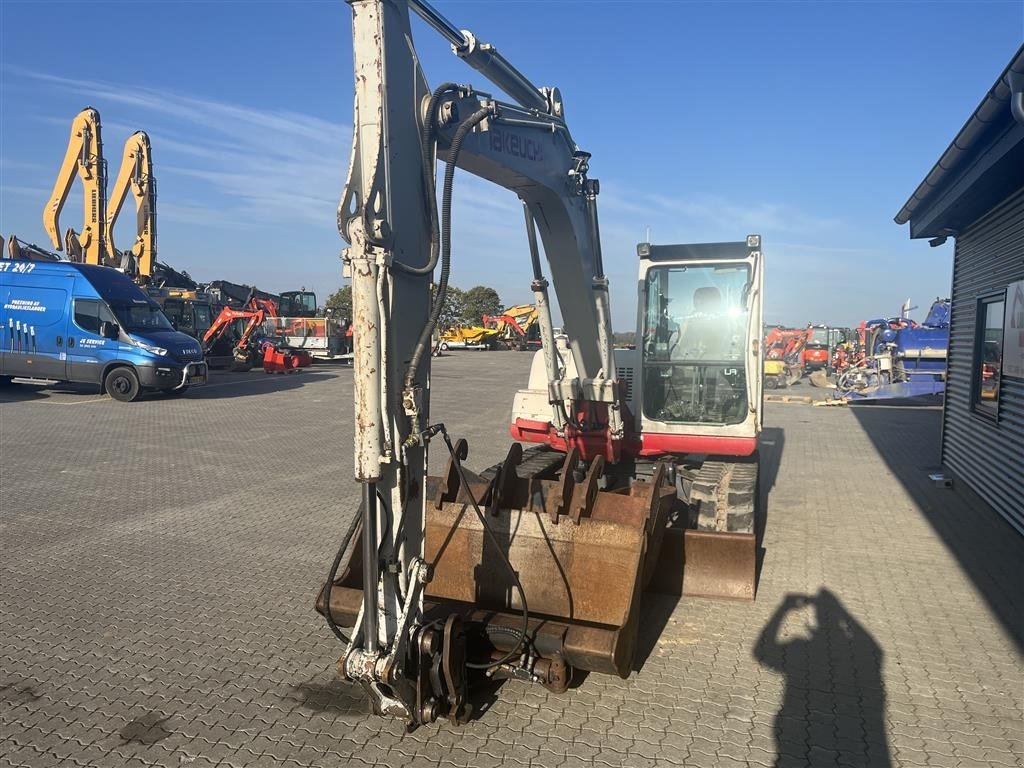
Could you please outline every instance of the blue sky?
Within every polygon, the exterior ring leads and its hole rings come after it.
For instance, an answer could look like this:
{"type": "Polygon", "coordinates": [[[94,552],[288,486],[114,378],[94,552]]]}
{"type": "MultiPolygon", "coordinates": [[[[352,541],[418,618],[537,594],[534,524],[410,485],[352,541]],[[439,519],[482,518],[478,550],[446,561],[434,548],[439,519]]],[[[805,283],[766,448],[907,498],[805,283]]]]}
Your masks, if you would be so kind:
{"type": "MultiPolygon", "coordinates": [[[[654,243],[732,240],[761,231],[767,256],[766,322],[848,324],[895,311],[909,295],[924,313],[931,298],[949,293],[952,245],[932,249],[891,219],[955,135],[1024,39],[1024,2],[921,3],[438,2],[436,6],[455,23],[494,44],[537,84],[561,88],[571,131],[581,147],[593,153],[591,175],[600,179],[603,243],[617,331],[635,324],[636,245],[649,226],[654,243]]],[[[335,211],[344,181],[351,141],[352,89],[350,10],[343,2],[2,2],[0,6],[0,232],[43,244],[41,213],[63,155],[72,117],[86,104],[100,109],[107,162],[116,168],[124,139],[137,128],[150,133],[159,183],[159,258],[201,280],[224,278],[277,290],[309,286],[323,297],[341,284],[335,211]]],[[[465,288],[483,282],[496,287],[507,305],[529,300],[529,263],[519,204],[512,194],[460,173],[456,185],[453,283],[465,288]]],[[[453,79],[494,90],[450,53],[447,44],[416,19],[416,46],[431,84],[453,79]]],[[[81,197],[76,187],[61,220],[67,226],[81,221],[81,197]]],[[[120,244],[131,242],[129,213],[115,231],[120,244]]]]}

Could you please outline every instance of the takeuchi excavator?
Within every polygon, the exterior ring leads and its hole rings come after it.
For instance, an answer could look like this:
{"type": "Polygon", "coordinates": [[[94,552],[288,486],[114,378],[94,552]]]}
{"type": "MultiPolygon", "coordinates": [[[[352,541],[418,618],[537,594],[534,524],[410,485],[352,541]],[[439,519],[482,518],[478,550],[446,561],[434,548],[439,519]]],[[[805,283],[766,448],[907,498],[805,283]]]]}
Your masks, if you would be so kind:
{"type": "Polygon", "coordinates": [[[315,605],[344,646],[339,671],[364,687],[376,712],[405,719],[410,728],[444,717],[460,723],[468,716],[467,684],[471,676],[519,679],[564,692],[578,670],[627,676],[634,669],[640,602],[647,591],[752,599],[756,572],[757,448],[762,409],[760,345],[763,262],[759,235],[728,243],[639,246],[638,348],[613,351],[609,300],[597,214],[598,181],[588,176],[590,157],[571,136],[560,90],[536,87],[491,45],[454,26],[423,0],[352,0],[356,98],[352,160],[337,217],[353,293],[355,470],[363,501],[343,538],[315,605]],[[464,466],[469,447],[431,417],[429,380],[430,348],[451,276],[451,204],[456,167],[513,191],[523,203],[542,347],[535,355],[528,386],[515,397],[510,428],[515,439],[502,463],[477,475],[464,466]],[[504,102],[466,85],[445,83],[431,90],[420,68],[412,37],[410,9],[450,42],[454,52],[512,99],[504,102]],[[566,333],[555,339],[541,244],[566,333]],[[448,458],[444,474],[427,478],[427,447],[439,445],[448,458]],[[435,184],[436,160],[444,164],[439,207],[435,184]]]}

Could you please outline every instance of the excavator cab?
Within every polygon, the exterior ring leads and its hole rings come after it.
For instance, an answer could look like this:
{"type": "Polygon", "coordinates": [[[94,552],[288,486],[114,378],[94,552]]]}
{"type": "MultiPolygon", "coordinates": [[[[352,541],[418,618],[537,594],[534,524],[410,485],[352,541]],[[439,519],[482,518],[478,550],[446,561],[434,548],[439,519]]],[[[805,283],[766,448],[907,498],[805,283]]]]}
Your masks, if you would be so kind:
{"type": "Polygon", "coordinates": [[[278,312],[281,317],[290,318],[312,318],[317,317],[317,298],[315,292],[303,290],[296,291],[286,291],[281,294],[278,304],[278,312]]]}
{"type": "Polygon", "coordinates": [[[749,319],[747,296],[750,290],[752,271],[749,264],[725,263],[651,265],[646,274],[646,304],[642,369],[643,388],[642,417],[658,424],[739,424],[745,420],[749,411],[746,356],[749,319]]]}
{"type": "MultiPolygon", "coordinates": [[[[745,458],[754,454],[761,425],[762,389],[760,337],[763,274],[760,235],[750,235],[746,241],[671,245],[638,244],[640,296],[638,300],[637,350],[615,350],[615,366],[624,382],[624,401],[634,421],[636,434],[631,452],[646,458],[664,454],[681,457],[693,454],[745,458]]],[[[541,413],[536,398],[521,396],[514,411],[541,413]]],[[[530,390],[538,389],[543,382],[531,375],[530,390]]]]}

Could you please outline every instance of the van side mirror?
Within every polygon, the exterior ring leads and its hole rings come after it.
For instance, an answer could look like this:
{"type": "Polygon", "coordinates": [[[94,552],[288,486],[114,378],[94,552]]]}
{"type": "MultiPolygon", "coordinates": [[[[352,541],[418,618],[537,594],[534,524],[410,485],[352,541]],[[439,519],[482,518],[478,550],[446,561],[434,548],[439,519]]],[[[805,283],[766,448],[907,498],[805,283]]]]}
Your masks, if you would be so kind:
{"type": "Polygon", "coordinates": [[[119,339],[120,329],[117,324],[108,321],[100,322],[100,335],[106,339],[115,340],[119,339]]]}

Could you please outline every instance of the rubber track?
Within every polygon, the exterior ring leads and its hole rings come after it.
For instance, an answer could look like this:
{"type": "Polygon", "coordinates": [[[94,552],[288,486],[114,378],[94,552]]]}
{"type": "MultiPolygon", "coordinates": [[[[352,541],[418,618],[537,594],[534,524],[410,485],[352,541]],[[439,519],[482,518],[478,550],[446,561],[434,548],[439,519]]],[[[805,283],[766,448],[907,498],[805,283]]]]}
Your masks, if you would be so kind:
{"type": "Polygon", "coordinates": [[[756,463],[742,463],[707,461],[699,469],[691,490],[691,503],[697,510],[696,524],[698,529],[706,531],[753,533],[756,499],[758,467],[756,463]]]}
{"type": "MultiPolygon", "coordinates": [[[[565,458],[564,454],[555,451],[545,445],[538,445],[524,449],[522,462],[517,468],[517,476],[523,479],[527,479],[543,475],[560,466],[565,458]]],[[[488,482],[494,478],[501,469],[502,464],[498,463],[480,473],[481,479],[488,482]]]]}

